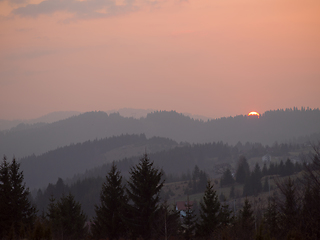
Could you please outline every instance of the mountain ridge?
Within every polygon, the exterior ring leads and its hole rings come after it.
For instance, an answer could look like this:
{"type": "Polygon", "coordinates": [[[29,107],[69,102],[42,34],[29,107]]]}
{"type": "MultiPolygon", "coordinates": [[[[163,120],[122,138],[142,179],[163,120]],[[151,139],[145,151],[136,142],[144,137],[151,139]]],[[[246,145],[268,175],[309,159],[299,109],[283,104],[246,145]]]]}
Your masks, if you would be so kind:
{"type": "Polygon", "coordinates": [[[320,109],[308,109],[294,110],[277,110],[265,112],[258,118],[254,118],[242,115],[232,117],[215,119],[206,121],[196,120],[175,111],[159,111],[150,113],[144,118],[136,119],[132,117],[128,118],[123,117],[118,113],[108,114],[104,112],[88,112],[49,124],[40,125],[36,125],[32,128],[18,129],[0,132],[0,154],[10,156],[14,155],[18,158],[34,154],[38,155],[57,148],[72,144],[124,134],[145,134],[147,138],[155,136],[169,138],[177,142],[201,143],[222,141],[231,144],[235,144],[240,141],[243,142],[258,142],[271,145],[276,141],[282,142],[288,140],[320,132],[320,109]]]}

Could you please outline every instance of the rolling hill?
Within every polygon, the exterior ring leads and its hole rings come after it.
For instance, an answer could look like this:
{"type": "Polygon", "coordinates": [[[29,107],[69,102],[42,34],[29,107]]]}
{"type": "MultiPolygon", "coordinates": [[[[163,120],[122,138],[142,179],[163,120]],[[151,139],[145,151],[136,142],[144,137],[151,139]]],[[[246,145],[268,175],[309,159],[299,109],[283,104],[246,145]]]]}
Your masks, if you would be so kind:
{"type": "MultiPolygon", "coordinates": [[[[247,142],[258,142],[271,145],[276,141],[282,142],[287,141],[299,141],[299,137],[320,133],[320,109],[306,109],[302,108],[301,110],[295,109],[279,110],[266,112],[258,118],[254,118],[241,115],[233,117],[215,119],[206,121],[196,120],[184,115],[173,111],[169,112],[165,111],[150,113],[144,118],[137,119],[122,117],[119,113],[108,114],[104,112],[88,112],[62,120],[48,124],[35,124],[30,127],[22,127],[0,132],[0,154],[10,157],[14,155],[18,158],[34,154],[39,155],[51,150],[71,144],[81,143],[89,140],[100,139],[113,136],[118,136],[122,134],[145,134],[147,138],[155,136],[169,138],[177,142],[204,143],[216,141],[221,141],[231,144],[235,144],[240,141],[244,143],[247,142]]],[[[309,139],[304,137],[304,141],[309,139]]]]}

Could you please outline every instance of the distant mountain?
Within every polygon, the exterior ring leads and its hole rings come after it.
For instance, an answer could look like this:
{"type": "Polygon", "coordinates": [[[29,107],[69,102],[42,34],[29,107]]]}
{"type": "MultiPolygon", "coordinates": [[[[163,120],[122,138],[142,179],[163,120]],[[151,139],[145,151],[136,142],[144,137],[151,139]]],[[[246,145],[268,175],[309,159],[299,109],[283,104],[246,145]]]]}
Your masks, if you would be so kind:
{"type": "Polygon", "coordinates": [[[295,109],[280,110],[264,112],[259,118],[240,115],[240,116],[216,119],[207,121],[195,120],[173,111],[170,112],[162,111],[150,113],[144,118],[137,119],[123,117],[118,113],[108,114],[104,112],[90,112],[82,114],[49,124],[41,125],[42,124],[35,125],[31,128],[24,127],[0,132],[0,154],[5,154],[9,157],[14,154],[19,158],[33,154],[38,155],[53,149],[75,143],[125,134],[139,134],[143,133],[149,138],[155,136],[163,137],[172,139],[178,142],[201,143],[222,141],[231,144],[235,144],[239,141],[244,142],[258,142],[271,145],[276,141],[281,142],[290,141],[301,136],[306,136],[320,132],[320,109],[306,109],[302,108],[301,110],[295,109]]]}
{"type": "Polygon", "coordinates": [[[22,124],[19,128],[26,127],[26,125],[32,125],[38,123],[51,123],[68,118],[72,116],[75,116],[80,114],[80,112],[72,111],[56,111],[58,112],[53,112],[40,117],[35,119],[23,120],[6,120],[0,119],[0,131],[7,130],[16,127],[21,124],[22,124]]]}
{"type": "Polygon", "coordinates": [[[88,169],[94,168],[113,161],[131,157],[134,156],[141,156],[146,151],[149,153],[153,153],[170,149],[171,149],[180,145],[172,140],[164,138],[155,137],[147,139],[145,135],[141,134],[142,135],[123,135],[116,137],[112,137],[99,140],[89,141],[82,143],[74,144],[53,150],[39,156],[34,155],[20,159],[21,166],[21,170],[23,170],[26,183],[30,188],[41,187],[45,186],[49,183],[55,182],[59,177],[64,178],[71,177],[78,173],[83,173],[88,169]]]}

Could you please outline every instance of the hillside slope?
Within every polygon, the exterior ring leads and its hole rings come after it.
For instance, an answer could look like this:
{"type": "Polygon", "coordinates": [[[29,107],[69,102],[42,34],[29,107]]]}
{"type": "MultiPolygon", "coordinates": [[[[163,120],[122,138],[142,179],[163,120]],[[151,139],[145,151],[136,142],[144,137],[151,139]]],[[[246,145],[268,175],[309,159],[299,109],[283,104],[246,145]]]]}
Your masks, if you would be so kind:
{"type": "Polygon", "coordinates": [[[170,149],[171,149],[179,145],[175,142],[168,139],[155,137],[148,139],[143,134],[139,135],[124,135],[117,137],[106,138],[101,140],[87,141],[83,143],[74,144],[53,150],[39,156],[32,155],[21,159],[20,161],[26,182],[28,187],[32,188],[45,186],[49,183],[55,182],[59,178],[67,178],[79,173],[83,173],[88,169],[94,168],[113,161],[131,157],[134,156],[140,156],[146,151],[153,153],[170,149]]]}

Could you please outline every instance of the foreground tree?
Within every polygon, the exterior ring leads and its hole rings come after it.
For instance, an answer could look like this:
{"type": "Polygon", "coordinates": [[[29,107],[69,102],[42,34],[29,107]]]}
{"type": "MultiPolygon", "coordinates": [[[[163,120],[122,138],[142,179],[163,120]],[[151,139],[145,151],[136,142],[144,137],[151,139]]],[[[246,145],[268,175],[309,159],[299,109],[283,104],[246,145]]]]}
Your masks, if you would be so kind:
{"type": "Polygon", "coordinates": [[[95,205],[96,216],[93,221],[92,230],[93,236],[98,239],[104,238],[113,239],[118,239],[125,234],[125,227],[123,221],[124,206],[127,202],[125,195],[125,189],[122,183],[122,177],[116,167],[114,163],[113,163],[110,171],[106,177],[106,180],[102,187],[102,190],[100,194],[100,206],[95,205]]]}
{"type": "Polygon", "coordinates": [[[0,239],[10,235],[15,236],[20,236],[20,232],[23,233],[27,232],[27,229],[31,229],[35,220],[36,213],[36,209],[32,205],[29,199],[29,190],[25,186],[23,182],[23,172],[19,170],[20,164],[18,164],[14,158],[10,164],[7,161],[5,156],[0,166],[0,239]]]}
{"type": "Polygon", "coordinates": [[[200,202],[200,222],[198,226],[197,224],[197,235],[203,237],[207,239],[210,239],[210,237],[214,231],[215,231],[219,224],[219,215],[218,217],[220,207],[220,203],[218,199],[218,197],[215,190],[213,189],[213,185],[208,180],[207,185],[203,198],[203,202],[200,202]]]}
{"type": "Polygon", "coordinates": [[[277,203],[277,197],[275,193],[274,193],[272,197],[268,200],[268,203],[267,208],[264,214],[264,221],[266,228],[269,233],[271,237],[278,238],[279,236],[280,230],[279,226],[280,218],[281,215],[280,214],[279,207],[277,203]]]}
{"type": "Polygon", "coordinates": [[[300,207],[301,209],[299,198],[299,194],[295,183],[290,177],[287,179],[282,183],[276,183],[279,188],[284,198],[284,202],[280,204],[281,217],[280,218],[280,226],[283,237],[284,237],[288,236],[297,230],[299,230],[300,225],[300,207]]]}
{"type": "Polygon", "coordinates": [[[126,222],[131,230],[133,237],[140,237],[143,239],[151,239],[153,234],[153,229],[155,217],[159,209],[158,204],[160,200],[159,194],[163,186],[163,182],[161,179],[163,174],[160,170],[153,168],[153,162],[150,162],[147,154],[144,154],[139,163],[135,166],[131,168],[131,175],[130,180],[128,183],[127,193],[129,198],[132,202],[132,205],[128,205],[128,214],[126,218],[126,222]]]}
{"type": "Polygon", "coordinates": [[[239,216],[238,223],[240,227],[238,234],[241,240],[242,239],[252,239],[255,223],[252,207],[248,199],[246,197],[243,208],[239,211],[239,216]]]}
{"type": "Polygon", "coordinates": [[[305,189],[303,201],[302,217],[303,225],[303,232],[307,239],[320,239],[320,203],[319,205],[320,199],[320,142],[319,145],[314,147],[315,154],[314,155],[311,164],[305,165],[305,169],[302,183],[305,189]]]}
{"type": "Polygon", "coordinates": [[[66,196],[62,196],[60,200],[56,204],[54,199],[51,199],[51,203],[49,204],[48,211],[48,216],[51,223],[53,235],[59,239],[71,239],[69,240],[78,239],[83,239],[85,236],[85,225],[86,217],[81,208],[81,204],[75,201],[74,196],[70,193],[66,196]]]}
{"type": "Polygon", "coordinates": [[[182,235],[185,240],[190,240],[194,238],[195,232],[197,219],[195,214],[192,208],[193,206],[190,204],[189,199],[189,195],[188,197],[186,207],[185,215],[182,215],[183,219],[183,222],[181,227],[182,229],[182,235]]]}

